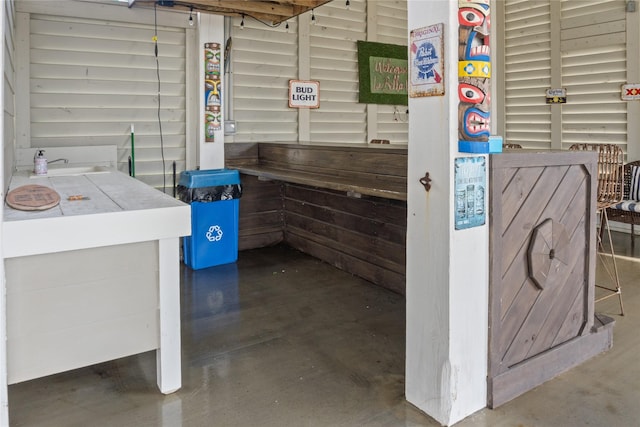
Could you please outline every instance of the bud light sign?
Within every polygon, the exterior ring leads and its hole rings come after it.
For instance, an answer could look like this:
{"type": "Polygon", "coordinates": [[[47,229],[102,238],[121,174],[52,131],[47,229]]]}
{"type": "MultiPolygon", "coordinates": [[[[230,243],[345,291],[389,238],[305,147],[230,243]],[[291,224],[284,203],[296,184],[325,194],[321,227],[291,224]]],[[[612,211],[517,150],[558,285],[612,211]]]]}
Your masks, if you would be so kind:
{"type": "Polygon", "coordinates": [[[289,80],[289,108],[319,108],[319,81],[311,81],[289,80]]]}

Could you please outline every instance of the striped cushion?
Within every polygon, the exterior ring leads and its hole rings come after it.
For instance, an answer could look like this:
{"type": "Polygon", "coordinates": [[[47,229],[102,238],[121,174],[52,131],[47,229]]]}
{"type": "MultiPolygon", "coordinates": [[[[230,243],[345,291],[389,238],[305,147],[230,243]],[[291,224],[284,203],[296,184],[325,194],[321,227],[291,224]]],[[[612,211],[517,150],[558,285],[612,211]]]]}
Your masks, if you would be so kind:
{"type": "Polygon", "coordinates": [[[630,192],[629,199],[631,200],[640,201],[640,166],[632,166],[631,169],[630,192]]]}
{"type": "Polygon", "coordinates": [[[617,209],[630,212],[636,212],[640,213],[640,203],[635,200],[625,200],[611,207],[614,209],[617,209]]]}

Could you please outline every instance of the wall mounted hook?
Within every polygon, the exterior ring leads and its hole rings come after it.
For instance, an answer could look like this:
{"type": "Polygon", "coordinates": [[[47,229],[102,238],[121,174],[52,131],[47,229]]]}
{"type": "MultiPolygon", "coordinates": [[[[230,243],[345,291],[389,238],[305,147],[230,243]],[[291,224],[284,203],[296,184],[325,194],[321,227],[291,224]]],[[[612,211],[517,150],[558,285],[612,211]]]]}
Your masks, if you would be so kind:
{"type": "Polygon", "coordinates": [[[431,188],[431,183],[432,179],[429,177],[429,173],[427,171],[424,177],[420,178],[419,182],[424,186],[426,191],[429,192],[431,188]]]}

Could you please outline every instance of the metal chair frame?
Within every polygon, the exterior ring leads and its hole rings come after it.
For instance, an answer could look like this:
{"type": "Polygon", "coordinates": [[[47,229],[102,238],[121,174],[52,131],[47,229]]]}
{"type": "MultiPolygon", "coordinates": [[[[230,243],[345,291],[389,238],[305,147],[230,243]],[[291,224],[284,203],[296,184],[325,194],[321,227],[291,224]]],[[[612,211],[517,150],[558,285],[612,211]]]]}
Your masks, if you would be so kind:
{"type": "Polygon", "coordinates": [[[597,284],[595,286],[610,292],[596,299],[596,302],[618,295],[621,315],[625,315],[619,277],[607,212],[608,208],[622,201],[623,197],[623,176],[624,154],[618,145],[608,144],[573,144],[569,150],[598,151],[597,174],[597,211],[600,221],[600,229],[597,235],[597,248],[603,267],[614,283],[613,287],[597,284]],[[603,243],[603,234],[605,230],[609,245],[609,254],[605,254],[603,243]],[[610,255],[611,259],[610,267],[602,255],[610,255]]]}
{"type": "Polygon", "coordinates": [[[514,143],[503,143],[502,146],[503,149],[521,149],[523,148],[520,144],[514,143]]]}

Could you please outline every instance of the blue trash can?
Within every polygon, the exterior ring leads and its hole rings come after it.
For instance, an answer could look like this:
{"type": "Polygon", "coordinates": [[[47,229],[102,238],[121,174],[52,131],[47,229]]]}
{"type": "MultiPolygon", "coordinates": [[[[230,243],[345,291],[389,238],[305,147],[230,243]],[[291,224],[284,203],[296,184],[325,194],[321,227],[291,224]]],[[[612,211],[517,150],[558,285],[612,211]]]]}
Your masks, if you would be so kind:
{"type": "Polygon", "coordinates": [[[195,270],[233,262],[237,261],[238,251],[238,233],[239,199],[242,192],[238,170],[218,169],[216,170],[201,170],[185,171],[181,173],[177,193],[181,201],[191,204],[191,211],[192,231],[191,236],[183,237],[183,253],[184,263],[195,270]]]}

